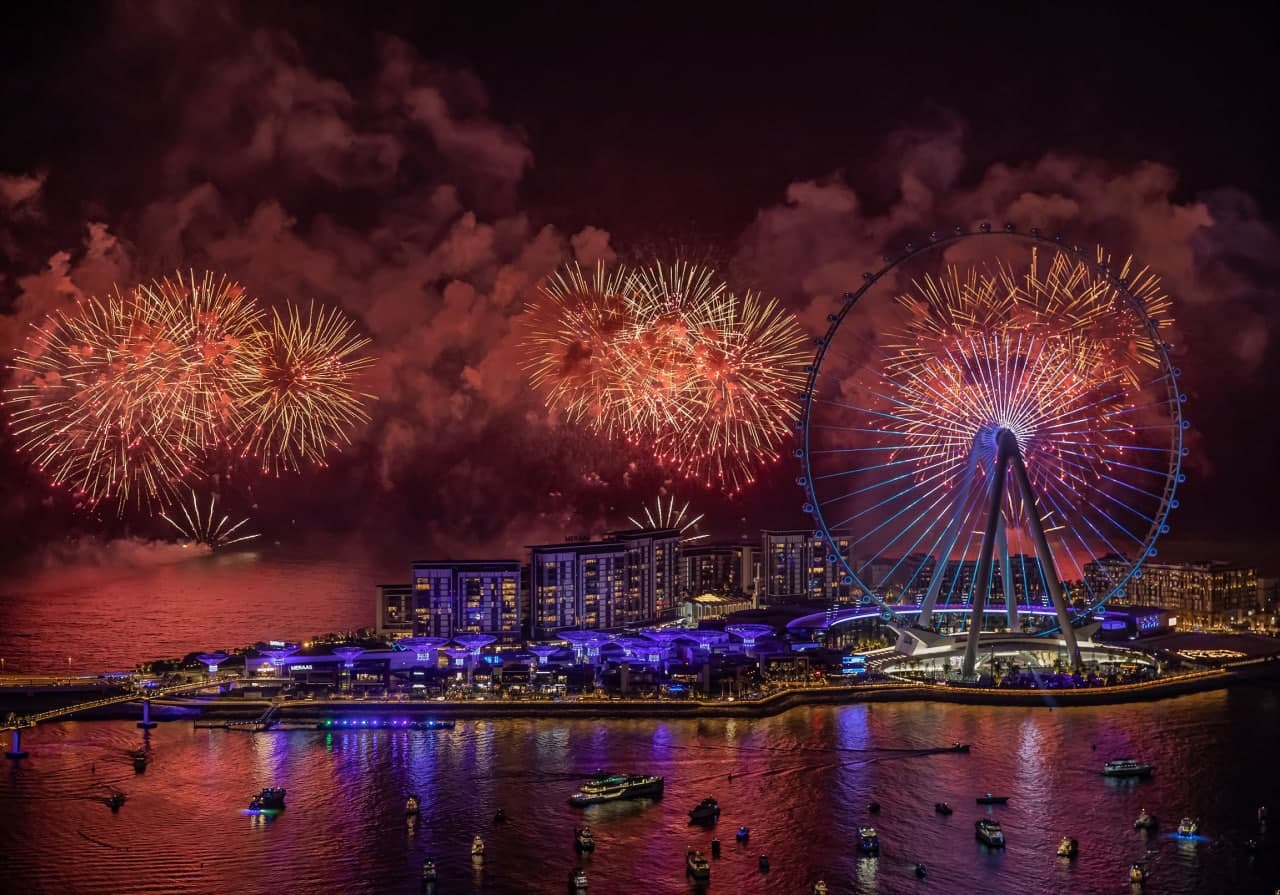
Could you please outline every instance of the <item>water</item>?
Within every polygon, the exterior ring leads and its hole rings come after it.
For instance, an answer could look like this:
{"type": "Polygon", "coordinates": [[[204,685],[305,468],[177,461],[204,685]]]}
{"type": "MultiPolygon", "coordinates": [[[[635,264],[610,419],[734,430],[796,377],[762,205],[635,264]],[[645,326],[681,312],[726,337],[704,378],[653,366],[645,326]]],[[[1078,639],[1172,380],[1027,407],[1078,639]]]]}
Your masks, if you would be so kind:
{"type": "Polygon", "coordinates": [[[0,655],[8,672],[74,671],[78,673],[128,669],[145,660],[185,655],[193,650],[237,647],[268,639],[296,640],[319,634],[373,626],[375,585],[409,580],[409,564],[380,563],[362,555],[313,557],[291,555],[274,548],[193,556],[172,545],[146,546],[124,556],[115,553],[80,563],[72,557],[52,570],[0,580],[0,655]]]}
{"type": "Polygon", "coordinates": [[[1256,832],[1255,807],[1267,802],[1280,818],[1280,784],[1272,766],[1280,723],[1280,700],[1272,690],[1242,688],[1143,705],[1058,710],[909,704],[800,709],[767,720],[462,721],[454,731],[245,733],[194,729],[189,722],[166,722],[150,735],[155,761],[137,776],[127,756],[143,735],[128,723],[69,723],[43,727],[27,739],[32,756],[0,782],[0,846],[9,890],[30,893],[417,893],[420,862],[430,855],[441,869],[440,893],[560,893],[575,862],[572,832],[584,819],[596,830],[597,852],[584,860],[593,893],[657,895],[698,891],[684,876],[683,855],[689,845],[709,850],[710,833],[688,826],[686,812],[707,794],[720,799],[723,857],[714,862],[709,892],[804,893],[820,877],[837,893],[1128,893],[1127,868],[1145,860],[1154,872],[1147,893],[1271,893],[1280,882],[1276,831],[1257,860],[1246,857],[1242,843],[1256,832]],[[666,775],[665,799],[573,810],[565,801],[579,782],[599,767],[666,775]],[[1131,755],[1151,760],[1158,770],[1149,782],[1114,782],[1098,774],[1104,759],[1131,755]],[[272,819],[244,813],[250,794],[272,783],[288,786],[287,810],[272,819]],[[879,859],[860,859],[855,838],[872,798],[884,807],[874,820],[883,844],[879,859]],[[974,841],[973,822],[988,813],[1002,821],[1010,845],[1004,852],[989,851],[974,841]],[[1180,843],[1170,835],[1183,813],[1199,817],[1204,840],[1180,843]],[[1131,827],[1144,806],[1159,815],[1163,827],[1150,838],[1131,827]],[[1053,855],[1062,834],[1080,839],[1081,857],[1070,863],[1053,855]],[[473,867],[467,846],[478,831],[489,843],[483,866],[473,867]],[[423,796],[422,817],[408,824],[401,809],[409,791],[423,796]],[[972,755],[925,754],[921,751],[957,741],[974,743],[972,755]],[[977,808],[974,797],[989,790],[1012,797],[1007,807],[977,808]],[[114,785],[130,798],[116,816],[101,802],[114,785]],[[752,829],[748,848],[736,845],[733,832],[743,823],[752,829]],[[759,853],[769,853],[773,870],[764,878],[755,869],[759,853]],[[957,809],[949,818],[933,813],[939,799],[957,809]],[[926,883],[911,872],[917,860],[929,865],[926,883]],[[501,805],[509,822],[495,827],[491,815],[501,805]]]}

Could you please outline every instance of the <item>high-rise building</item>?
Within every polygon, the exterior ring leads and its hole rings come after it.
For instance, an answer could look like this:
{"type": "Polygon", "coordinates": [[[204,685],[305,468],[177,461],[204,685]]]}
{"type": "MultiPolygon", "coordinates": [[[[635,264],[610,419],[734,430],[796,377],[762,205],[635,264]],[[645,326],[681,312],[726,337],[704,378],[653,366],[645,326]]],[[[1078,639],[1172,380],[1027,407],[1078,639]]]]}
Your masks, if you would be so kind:
{"type": "Polygon", "coordinates": [[[418,635],[451,637],[463,633],[483,633],[495,636],[502,642],[519,641],[521,634],[520,592],[521,564],[515,560],[494,561],[420,561],[413,564],[413,593],[414,633],[418,635]]]}
{"type": "Polygon", "coordinates": [[[654,620],[662,613],[674,610],[679,589],[679,532],[673,529],[619,531],[604,541],[577,540],[531,547],[530,577],[531,625],[535,637],[543,637],[560,628],[606,629],[640,624],[654,620]]]}
{"type": "MultiPolygon", "coordinates": [[[[782,603],[813,599],[819,599],[829,602],[848,602],[854,599],[854,586],[842,584],[843,570],[838,559],[833,561],[830,547],[814,536],[812,530],[796,530],[782,531],[764,530],[762,534],[760,575],[764,578],[760,590],[762,603],[782,603]]],[[[842,532],[835,532],[835,548],[843,558],[849,556],[850,538],[842,532]]]]}
{"type": "Polygon", "coordinates": [[[378,635],[393,638],[406,637],[413,634],[414,627],[413,596],[413,586],[408,584],[380,585],[376,587],[375,630],[378,635]]]}
{"type": "MultiPolygon", "coordinates": [[[[1224,562],[1145,562],[1139,576],[1131,577],[1112,602],[1118,605],[1134,604],[1164,608],[1177,614],[1179,628],[1186,629],[1195,624],[1221,625],[1244,622],[1250,612],[1260,609],[1259,579],[1256,570],[1224,562]]],[[[1128,560],[1114,556],[1108,556],[1086,563],[1084,572],[1093,594],[1107,594],[1130,568],[1128,560]]]]}
{"type": "Polygon", "coordinates": [[[743,592],[743,549],[741,545],[699,545],[681,547],[681,584],[686,593],[693,594],[743,592]]]}

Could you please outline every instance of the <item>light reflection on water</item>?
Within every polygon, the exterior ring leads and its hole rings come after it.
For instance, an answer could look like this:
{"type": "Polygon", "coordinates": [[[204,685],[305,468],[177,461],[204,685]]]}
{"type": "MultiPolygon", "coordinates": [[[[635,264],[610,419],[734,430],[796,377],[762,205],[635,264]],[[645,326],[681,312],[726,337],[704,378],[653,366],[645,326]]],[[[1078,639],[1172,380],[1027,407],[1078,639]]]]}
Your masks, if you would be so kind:
{"type": "Polygon", "coordinates": [[[593,892],[650,894],[695,891],[684,875],[684,850],[723,840],[707,891],[803,893],[820,877],[837,893],[995,892],[1128,892],[1127,867],[1140,860],[1153,871],[1146,893],[1271,893],[1279,882],[1275,841],[1266,838],[1256,859],[1244,854],[1258,804],[1280,805],[1277,779],[1267,771],[1280,720],[1275,693],[1240,690],[1137,706],[1046,711],[914,704],[801,709],[771,719],[576,721],[499,720],[461,723],[452,731],[355,731],[268,733],[196,730],[187,722],[163,723],[150,737],[155,760],[144,774],[134,774],[129,757],[142,735],[125,723],[72,723],[45,727],[27,738],[33,756],[0,782],[0,846],[13,892],[109,892],[418,893],[421,861],[435,859],[444,892],[561,892],[576,861],[571,835],[585,821],[593,827],[599,848],[584,860],[593,892]],[[597,768],[659,773],[667,777],[665,799],[572,809],[565,800],[597,768]],[[1158,768],[1152,781],[1116,786],[1098,773],[1116,741],[1158,768]],[[288,809],[275,816],[245,813],[250,795],[271,783],[288,787],[288,809]],[[1006,850],[985,849],[973,839],[973,821],[985,814],[1000,819],[1009,841],[1006,850]],[[724,813],[713,831],[689,826],[686,812],[705,795],[716,795],[724,813]],[[883,845],[880,858],[864,858],[856,847],[857,827],[871,821],[883,845]],[[1131,828],[1142,807],[1155,812],[1167,829],[1150,836],[1131,828]],[[1202,836],[1182,841],[1171,833],[1182,815],[1199,817],[1202,836]],[[1054,849],[1063,834],[1080,839],[1079,859],[1058,860],[1054,849]],[[1008,807],[978,808],[972,799],[988,789],[1011,797],[1008,807]],[[483,863],[472,864],[468,844],[477,832],[489,843],[483,863]],[[402,804],[410,791],[422,796],[422,814],[407,822],[402,804]],[[130,796],[117,815],[102,802],[114,786],[130,796]],[[971,755],[927,752],[957,741],[974,743],[971,755]],[[934,814],[933,803],[946,800],[957,809],[949,818],[934,814]],[[772,870],[764,877],[756,868],[759,854],[769,854],[772,870]],[[734,841],[739,825],[751,827],[749,844],[734,841]],[[929,866],[926,882],[913,877],[916,861],[929,866]],[[865,806],[874,799],[884,807],[872,817],[865,806]],[[508,822],[492,823],[499,806],[508,822]]]}

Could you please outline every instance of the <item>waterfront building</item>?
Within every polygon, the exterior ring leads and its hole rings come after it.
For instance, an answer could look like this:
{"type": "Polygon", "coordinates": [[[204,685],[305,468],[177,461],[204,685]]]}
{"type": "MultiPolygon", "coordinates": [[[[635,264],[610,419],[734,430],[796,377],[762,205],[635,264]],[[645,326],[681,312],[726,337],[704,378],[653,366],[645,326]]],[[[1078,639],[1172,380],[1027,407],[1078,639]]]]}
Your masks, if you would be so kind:
{"type": "Polygon", "coordinates": [[[521,637],[520,591],[521,565],[516,559],[490,561],[420,561],[413,564],[413,588],[414,636],[452,637],[466,633],[489,634],[504,642],[517,642],[521,637]]]}
{"type": "Polygon", "coordinates": [[[740,594],[703,593],[699,595],[688,597],[681,601],[678,614],[681,621],[695,628],[703,619],[720,619],[737,612],[745,611],[754,608],[751,599],[740,594]]]}
{"type": "Polygon", "coordinates": [[[731,544],[727,545],[682,545],[680,552],[681,587],[686,594],[727,593],[750,593],[753,587],[756,550],[753,545],[731,544]]]}
{"type": "Polygon", "coordinates": [[[411,636],[414,632],[414,617],[413,584],[395,584],[393,585],[377,585],[375,593],[375,631],[378,636],[394,639],[411,636]]]}
{"type": "MultiPolygon", "coordinates": [[[[812,530],[766,530],[762,532],[760,602],[768,604],[788,603],[814,599],[835,603],[853,602],[855,587],[842,583],[843,570],[839,561],[832,561],[830,548],[814,536],[812,530]]],[[[843,557],[849,557],[850,538],[845,533],[835,532],[835,549],[843,557]]]]}
{"type": "Polygon", "coordinates": [[[557,544],[531,546],[530,579],[531,627],[536,637],[546,637],[563,628],[606,629],[645,623],[674,610],[679,586],[679,532],[674,529],[648,529],[619,532],[604,540],[579,539],[557,544]]]}
{"type": "MultiPolygon", "coordinates": [[[[1113,606],[1135,604],[1169,609],[1178,620],[1177,627],[1186,630],[1195,625],[1219,626],[1246,623],[1252,613],[1261,609],[1259,579],[1255,569],[1224,562],[1147,562],[1143,563],[1141,577],[1130,578],[1121,592],[1110,601],[1113,606]]],[[[1085,564],[1085,576],[1094,593],[1107,593],[1131,566],[1126,559],[1108,555],[1085,564]]]]}

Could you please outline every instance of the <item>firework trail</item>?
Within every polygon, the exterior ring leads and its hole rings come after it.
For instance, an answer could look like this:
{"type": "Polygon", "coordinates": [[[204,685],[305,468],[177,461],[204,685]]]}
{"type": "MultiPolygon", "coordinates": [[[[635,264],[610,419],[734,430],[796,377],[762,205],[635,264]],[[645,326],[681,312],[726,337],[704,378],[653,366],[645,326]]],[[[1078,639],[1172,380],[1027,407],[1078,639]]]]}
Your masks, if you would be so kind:
{"type": "Polygon", "coordinates": [[[195,543],[204,544],[216,549],[257,538],[260,534],[243,532],[242,528],[248,523],[248,518],[232,523],[228,515],[216,513],[216,497],[211,495],[206,509],[202,509],[198,495],[192,490],[189,503],[185,501],[177,505],[181,512],[181,519],[175,511],[161,513],[160,517],[170,524],[185,540],[195,543]]]}
{"type": "Polygon", "coordinates": [[[633,516],[628,516],[628,521],[638,529],[673,529],[679,531],[681,544],[688,544],[707,539],[710,535],[703,533],[696,533],[696,526],[703,518],[703,514],[689,516],[689,501],[676,509],[674,494],[665,505],[660,494],[652,508],[647,505],[643,507],[644,522],[633,516]]]}

